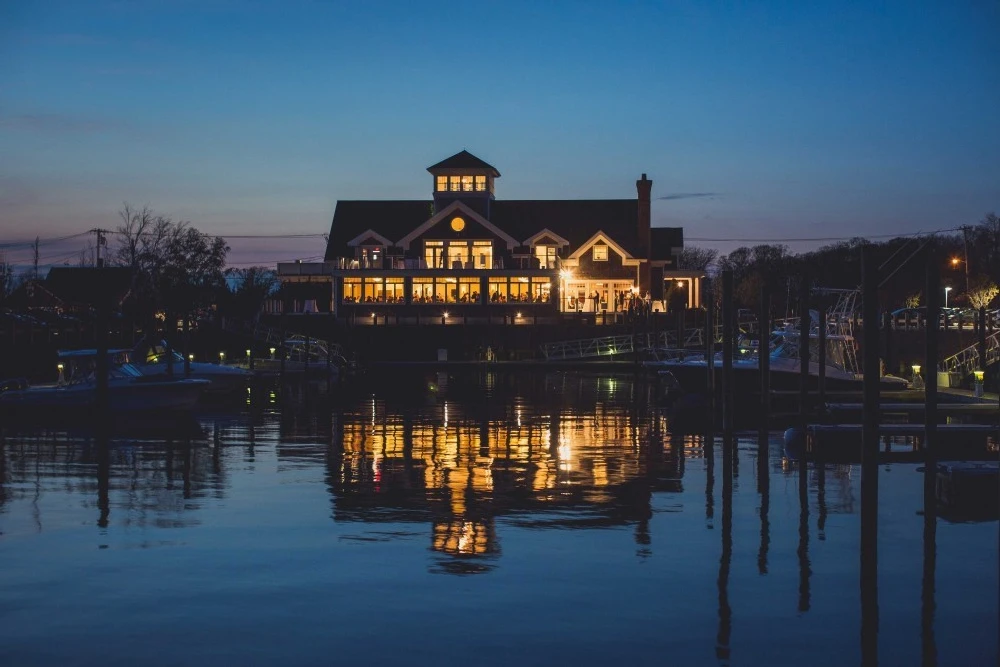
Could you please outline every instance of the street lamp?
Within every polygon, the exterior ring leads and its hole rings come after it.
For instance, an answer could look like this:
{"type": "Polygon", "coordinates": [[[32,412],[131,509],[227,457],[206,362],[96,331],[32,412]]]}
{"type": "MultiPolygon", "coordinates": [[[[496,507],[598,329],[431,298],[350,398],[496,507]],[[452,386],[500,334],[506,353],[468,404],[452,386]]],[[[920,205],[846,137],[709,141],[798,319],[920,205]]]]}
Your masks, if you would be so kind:
{"type": "Polygon", "coordinates": [[[953,288],[949,286],[945,287],[944,288],[945,297],[944,304],[944,308],[948,308],[948,294],[953,288]]]}
{"type": "Polygon", "coordinates": [[[952,259],[951,257],[951,264],[953,268],[957,268],[961,260],[957,257],[953,257],[952,259]]]}

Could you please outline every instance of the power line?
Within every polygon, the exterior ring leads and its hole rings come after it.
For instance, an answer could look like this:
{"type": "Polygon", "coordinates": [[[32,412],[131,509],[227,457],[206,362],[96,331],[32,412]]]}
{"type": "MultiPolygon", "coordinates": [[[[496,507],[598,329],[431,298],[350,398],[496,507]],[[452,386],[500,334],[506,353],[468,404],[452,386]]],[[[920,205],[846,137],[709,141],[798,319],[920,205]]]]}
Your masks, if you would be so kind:
{"type": "Polygon", "coordinates": [[[753,243],[783,243],[848,241],[856,238],[871,239],[899,238],[921,236],[940,233],[960,231],[961,227],[924,231],[876,235],[858,235],[846,237],[821,237],[799,238],[720,238],[698,237],[686,237],[684,240],[704,242],[730,242],[753,243]]]}

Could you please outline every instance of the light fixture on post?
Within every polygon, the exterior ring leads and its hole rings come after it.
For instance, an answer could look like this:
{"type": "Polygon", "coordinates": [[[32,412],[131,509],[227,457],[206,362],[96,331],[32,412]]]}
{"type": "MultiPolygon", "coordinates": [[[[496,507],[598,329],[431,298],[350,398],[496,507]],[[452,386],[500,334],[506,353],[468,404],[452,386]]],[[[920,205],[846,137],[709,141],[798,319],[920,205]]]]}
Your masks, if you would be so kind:
{"type": "Polygon", "coordinates": [[[271,347],[269,348],[270,354],[270,358],[273,360],[275,357],[276,348],[275,347],[271,347]]]}
{"type": "Polygon", "coordinates": [[[194,354],[189,354],[188,357],[189,362],[193,362],[194,360],[194,354]]]}
{"type": "Polygon", "coordinates": [[[976,370],[972,372],[975,380],[974,385],[974,393],[975,397],[984,397],[984,388],[985,370],[976,370]]]}
{"type": "Polygon", "coordinates": [[[911,381],[913,388],[918,389],[923,387],[921,376],[920,377],[921,365],[919,364],[914,364],[911,366],[912,372],[912,377],[911,381]]]}
{"type": "Polygon", "coordinates": [[[220,364],[223,364],[225,360],[225,352],[220,350],[219,355],[220,364]]]}
{"type": "Polygon", "coordinates": [[[953,288],[949,286],[945,286],[944,289],[945,296],[944,303],[944,308],[948,309],[948,294],[953,288]]]}
{"type": "Polygon", "coordinates": [[[64,376],[64,363],[57,363],[58,377],[58,385],[61,386],[65,383],[64,376]]]}

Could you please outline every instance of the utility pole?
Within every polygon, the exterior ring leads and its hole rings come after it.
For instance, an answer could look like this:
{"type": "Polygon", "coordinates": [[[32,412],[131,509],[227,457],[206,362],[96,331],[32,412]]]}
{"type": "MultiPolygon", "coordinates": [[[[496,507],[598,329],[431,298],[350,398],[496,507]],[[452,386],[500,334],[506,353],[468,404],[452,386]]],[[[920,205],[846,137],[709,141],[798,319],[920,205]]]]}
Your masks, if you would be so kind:
{"type": "Polygon", "coordinates": [[[96,257],[95,266],[103,269],[105,260],[101,256],[101,247],[107,245],[106,234],[111,233],[107,230],[97,228],[90,230],[90,231],[96,234],[96,257]]]}
{"type": "Polygon", "coordinates": [[[40,240],[37,235],[33,245],[33,279],[38,280],[39,252],[40,240]]]}
{"type": "Polygon", "coordinates": [[[968,295],[970,290],[970,280],[969,257],[969,243],[968,239],[970,228],[967,224],[962,226],[964,246],[964,263],[966,287],[966,295],[968,295]]]}

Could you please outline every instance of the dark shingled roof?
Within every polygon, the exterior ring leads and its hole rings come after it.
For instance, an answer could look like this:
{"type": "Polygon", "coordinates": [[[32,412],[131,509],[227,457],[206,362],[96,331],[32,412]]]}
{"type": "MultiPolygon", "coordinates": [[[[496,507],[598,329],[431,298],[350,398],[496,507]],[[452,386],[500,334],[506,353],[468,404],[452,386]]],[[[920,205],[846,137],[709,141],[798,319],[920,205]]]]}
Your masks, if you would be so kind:
{"type": "Polygon", "coordinates": [[[601,229],[635,257],[638,243],[637,234],[638,200],[504,200],[492,202],[490,221],[522,242],[546,227],[568,240],[573,251],[578,248],[601,229]]]}
{"type": "Polygon", "coordinates": [[[651,227],[651,241],[652,251],[651,255],[653,259],[665,259],[671,257],[671,248],[679,248],[683,247],[683,228],[679,227],[651,227]]]}
{"type": "Polygon", "coordinates": [[[500,176],[496,168],[479,158],[464,150],[439,162],[426,169],[431,172],[438,169],[475,169],[479,170],[483,169],[492,171],[495,178],[500,176]]]}
{"type": "MultiPolygon", "coordinates": [[[[522,242],[546,228],[567,239],[574,251],[599,231],[603,231],[634,256],[639,256],[637,231],[638,203],[635,199],[621,200],[498,200],[490,204],[490,222],[522,242]]],[[[345,254],[347,242],[370,229],[388,238],[395,243],[432,217],[432,201],[344,201],[337,202],[325,258],[329,261],[345,254]]],[[[680,247],[683,241],[682,228],[651,228],[654,259],[669,258],[671,247],[680,247]]]]}
{"type": "Polygon", "coordinates": [[[95,305],[102,295],[106,297],[114,303],[119,303],[129,293],[132,283],[132,269],[125,267],[109,267],[101,269],[90,267],[70,267],[61,266],[51,268],[47,275],[44,283],[47,290],[67,303],[95,305]]]}

